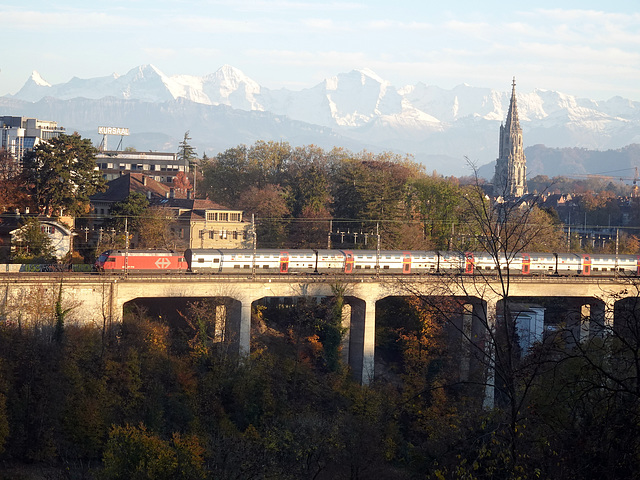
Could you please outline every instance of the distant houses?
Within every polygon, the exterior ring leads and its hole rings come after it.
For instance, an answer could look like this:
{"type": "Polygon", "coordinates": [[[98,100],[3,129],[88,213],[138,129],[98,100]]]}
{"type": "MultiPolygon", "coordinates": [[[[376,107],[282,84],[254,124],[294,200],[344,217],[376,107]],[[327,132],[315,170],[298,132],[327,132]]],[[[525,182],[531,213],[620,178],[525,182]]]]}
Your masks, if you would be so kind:
{"type": "Polygon", "coordinates": [[[54,251],[55,258],[60,261],[68,257],[73,250],[73,242],[75,234],[73,230],[73,218],[67,217],[58,219],[41,216],[29,215],[28,208],[25,212],[5,213],[0,216],[0,263],[7,263],[13,255],[20,253],[28,253],[29,245],[24,243],[22,235],[24,227],[24,220],[27,218],[36,218],[40,225],[41,231],[48,236],[54,251]]]}
{"type": "MultiPolygon", "coordinates": [[[[243,211],[226,208],[207,199],[194,199],[191,190],[187,190],[171,187],[142,173],[125,173],[108,183],[108,189],[91,197],[91,205],[92,221],[90,227],[94,233],[102,228],[111,216],[111,211],[115,203],[124,201],[131,193],[139,193],[146,197],[151,207],[157,207],[166,211],[168,220],[177,240],[182,247],[195,248],[248,248],[253,244],[250,232],[251,225],[243,219],[243,211]]],[[[136,243],[135,238],[130,246],[135,249],[136,243]]]]}

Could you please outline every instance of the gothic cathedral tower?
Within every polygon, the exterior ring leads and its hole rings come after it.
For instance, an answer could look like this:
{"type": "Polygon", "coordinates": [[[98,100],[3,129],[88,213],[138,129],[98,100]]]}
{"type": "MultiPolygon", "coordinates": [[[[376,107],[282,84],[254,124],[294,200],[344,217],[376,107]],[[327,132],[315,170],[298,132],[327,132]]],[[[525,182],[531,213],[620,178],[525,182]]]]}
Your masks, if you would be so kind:
{"type": "Polygon", "coordinates": [[[523,147],[522,130],[519,124],[517,109],[514,76],[512,87],[512,94],[509,109],[506,120],[506,124],[502,124],[500,128],[499,155],[496,163],[493,184],[494,196],[506,199],[518,198],[527,193],[526,176],[526,160],[523,147]]]}

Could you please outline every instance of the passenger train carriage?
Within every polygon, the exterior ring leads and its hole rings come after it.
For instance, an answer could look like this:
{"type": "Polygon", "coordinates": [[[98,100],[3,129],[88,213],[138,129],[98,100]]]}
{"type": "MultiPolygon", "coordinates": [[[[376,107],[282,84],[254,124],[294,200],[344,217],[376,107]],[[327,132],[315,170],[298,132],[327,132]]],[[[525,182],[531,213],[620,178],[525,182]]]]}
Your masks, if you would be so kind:
{"type": "Polygon", "coordinates": [[[493,256],[485,252],[395,251],[355,250],[314,250],[310,249],[292,250],[258,249],[254,251],[239,249],[188,249],[183,255],[172,251],[148,250],[111,250],[103,253],[96,262],[96,269],[106,272],[176,272],[237,274],[246,273],[283,274],[383,274],[451,274],[488,275],[497,274],[498,267],[504,272],[516,275],[558,275],[562,276],[591,275],[627,275],[640,276],[640,255],[601,255],[562,253],[520,253],[508,258],[502,255],[497,263],[493,256]]]}

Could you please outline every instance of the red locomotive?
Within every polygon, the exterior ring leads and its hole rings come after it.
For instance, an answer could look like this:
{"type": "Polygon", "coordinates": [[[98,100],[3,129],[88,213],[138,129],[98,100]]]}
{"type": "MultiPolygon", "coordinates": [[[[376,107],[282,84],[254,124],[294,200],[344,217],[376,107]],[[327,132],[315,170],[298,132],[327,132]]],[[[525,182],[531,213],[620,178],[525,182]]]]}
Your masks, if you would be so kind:
{"type": "Polygon", "coordinates": [[[187,272],[187,262],[185,261],[184,254],[168,250],[108,250],[100,255],[95,263],[97,271],[116,273],[117,272],[133,271],[137,273],[158,273],[163,272],[172,273],[187,272]]]}

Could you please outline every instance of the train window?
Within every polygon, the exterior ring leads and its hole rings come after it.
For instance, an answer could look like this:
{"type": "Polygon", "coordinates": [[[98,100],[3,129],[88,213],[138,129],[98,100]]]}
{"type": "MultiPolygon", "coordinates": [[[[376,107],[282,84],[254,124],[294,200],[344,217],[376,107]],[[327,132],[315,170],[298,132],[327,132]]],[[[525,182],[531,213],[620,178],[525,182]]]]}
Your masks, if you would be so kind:
{"type": "Polygon", "coordinates": [[[263,269],[267,269],[270,267],[266,264],[262,266],[263,269]]]}
{"type": "Polygon", "coordinates": [[[246,269],[250,269],[251,267],[251,265],[244,265],[244,267],[242,268],[246,269]]]}
{"type": "Polygon", "coordinates": [[[383,269],[389,269],[390,268],[389,265],[385,265],[384,264],[383,269]]]}
{"type": "Polygon", "coordinates": [[[360,265],[356,265],[355,269],[356,267],[356,269],[360,269],[363,267],[360,265]]]}
{"type": "MultiPolygon", "coordinates": [[[[593,271],[597,271],[600,269],[597,267],[593,267],[592,269],[593,271]]],[[[606,271],[606,268],[603,268],[603,271],[606,271]]]]}
{"type": "Polygon", "coordinates": [[[204,258],[198,258],[197,261],[199,263],[204,263],[205,259],[204,261],[204,258]]]}
{"type": "Polygon", "coordinates": [[[213,261],[213,263],[219,263],[220,261],[220,259],[218,258],[214,258],[213,261]]]}
{"type": "Polygon", "coordinates": [[[240,267],[240,265],[234,265],[234,269],[239,269],[240,267]]]}
{"type": "Polygon", "coordinates": [[[113,257],[110,257],[105,261],[110,262],[114,262],[117,260],[113,257]]]}

